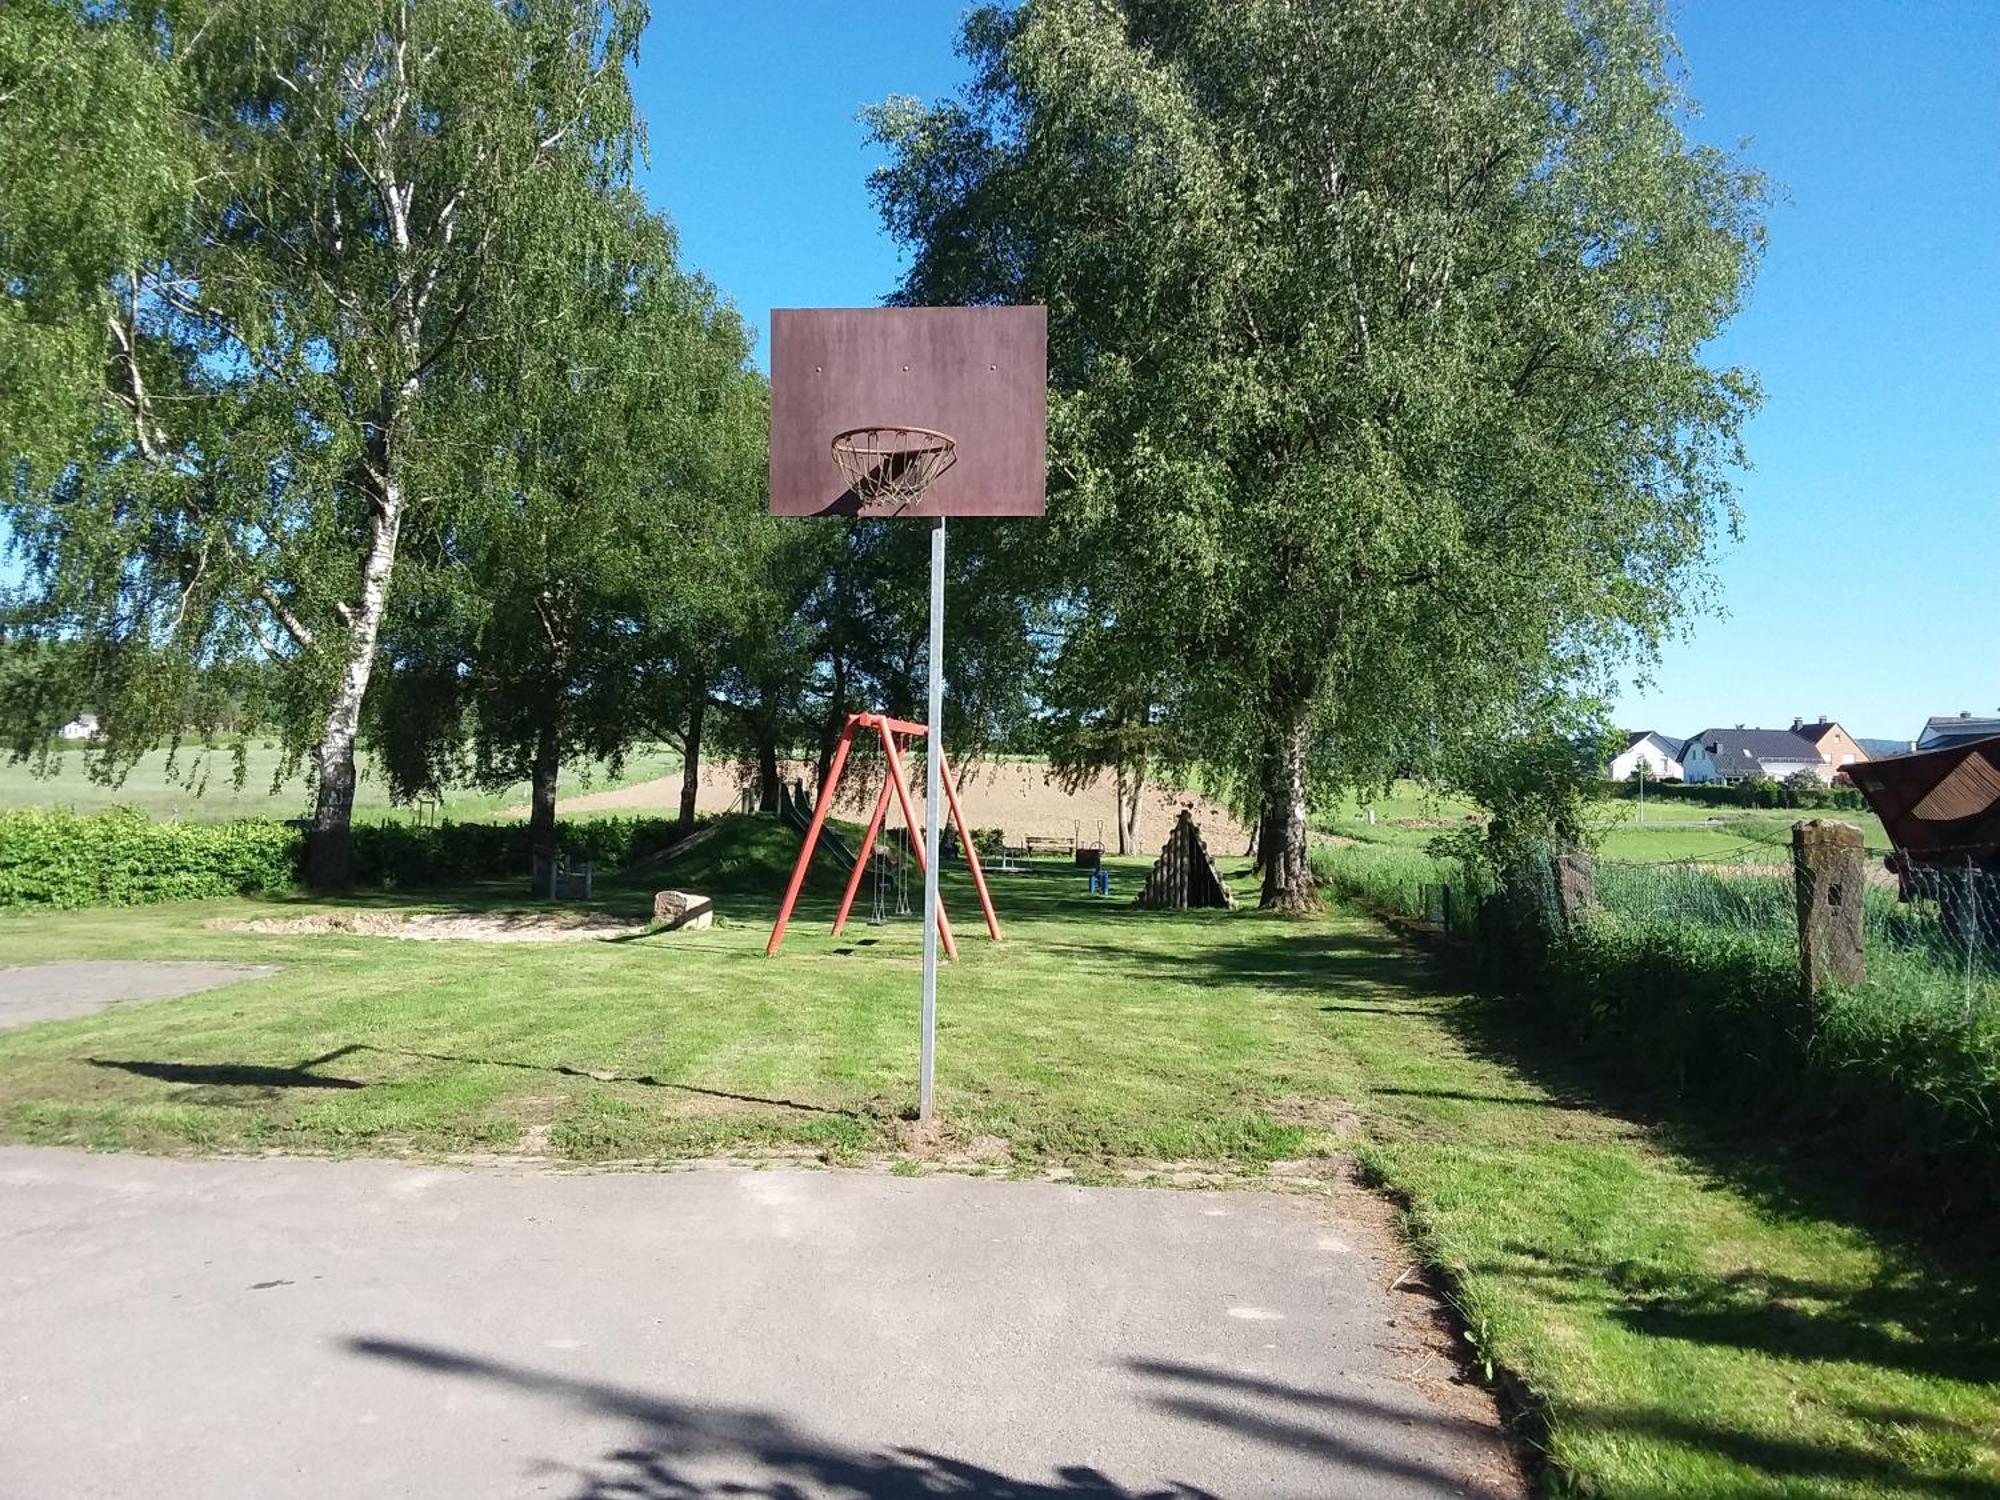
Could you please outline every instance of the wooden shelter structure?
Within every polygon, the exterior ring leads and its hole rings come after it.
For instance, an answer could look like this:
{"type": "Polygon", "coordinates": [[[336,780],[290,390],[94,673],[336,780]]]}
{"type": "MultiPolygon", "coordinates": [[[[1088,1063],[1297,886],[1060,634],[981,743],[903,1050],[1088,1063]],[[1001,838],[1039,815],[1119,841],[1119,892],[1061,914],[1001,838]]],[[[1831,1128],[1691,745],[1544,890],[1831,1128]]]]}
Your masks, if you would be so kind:
{"type": "Polygon", "coordinates": [[[1847,768],[1850,776],[1882,823],[1896,850],[1897,866],[1940,866],[2000,869],[2000,735],[1941,748],[1866,761],[1847,768]]]}
{"type": "Polygon", "coordinates": [[[1189,809],[1182,808],[1159,856],[1134,903],[1137,907],[1160,909],[1206,908],[1234,908],[1234,898],[1218,874],[1189,809]]]}

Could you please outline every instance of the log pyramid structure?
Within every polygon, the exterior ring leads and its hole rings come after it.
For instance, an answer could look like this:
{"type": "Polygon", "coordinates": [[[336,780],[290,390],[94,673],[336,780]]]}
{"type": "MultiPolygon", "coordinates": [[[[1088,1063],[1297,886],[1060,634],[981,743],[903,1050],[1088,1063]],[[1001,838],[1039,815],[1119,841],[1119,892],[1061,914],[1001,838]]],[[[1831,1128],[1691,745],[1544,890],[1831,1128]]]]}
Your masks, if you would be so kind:
{"type": "Polygon", "coordinates": [[[1234,898],[1219,876],[1189,809],[1183,808],[1155,864],[1150,871],[1134,904],[1141,908],[1234,908],[1234,898]]]}

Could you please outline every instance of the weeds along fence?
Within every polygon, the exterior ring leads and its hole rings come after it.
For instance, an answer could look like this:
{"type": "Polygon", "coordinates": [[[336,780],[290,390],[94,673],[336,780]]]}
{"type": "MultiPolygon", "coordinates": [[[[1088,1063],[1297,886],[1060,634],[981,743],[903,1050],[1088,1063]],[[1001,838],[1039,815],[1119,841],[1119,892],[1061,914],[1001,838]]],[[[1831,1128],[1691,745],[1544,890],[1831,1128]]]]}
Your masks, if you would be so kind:
{"type": "Polygon", "coordinates": [[[1801,894],[1789,866],[1773,865],[1768,846],[1746,851],[1741,864],[1639,864],[1598,860],[1581,881],[1548,856],[1525,859],[1503,879],[1420,851],[1363,844],[1318,850],[1315,865],[1332,890],[1434,930],[1456,972],[1534,1013],[1635,1080],[1715,1105],[1736,1119],[1782,1115],[1906,1180],[1937,1212],[1992,1211],[2000,1190],[2000,874],[1931,866],[1893,877],[1878,870],[1863,884],[1858,928],[1867,974],[1859,983],[1807,986],[1801,972],[1801,894]]]}

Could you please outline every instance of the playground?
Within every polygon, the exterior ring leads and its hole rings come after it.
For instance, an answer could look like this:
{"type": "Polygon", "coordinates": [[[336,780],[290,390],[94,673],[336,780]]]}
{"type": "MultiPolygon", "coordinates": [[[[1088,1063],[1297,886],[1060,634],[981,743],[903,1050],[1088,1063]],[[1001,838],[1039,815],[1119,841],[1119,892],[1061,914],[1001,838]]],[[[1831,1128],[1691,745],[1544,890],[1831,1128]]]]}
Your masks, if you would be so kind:
{"type": "MultiPolygon", "coordinates": [[[[946,866],[943,895],[970,929],[939,997],[937,1125],[920,1131],[915,1117],[919,932],[915,915],[829,932],[846,876],[831,858],[815,859],[780,958],[763,955],[799,835],[771,817],[734,820],[644,883],[601,879],[590,911],[643,923],[655,883],[711,893],[718,917],[709,929],[560,944],[390,941],[351,930],[255,931],[243,922],[389,910],[504,916],[536,910],[512,884],[397,899],[225,901],[0,917],[8,961],[177,960],[273,967],[230,984],[0,1033],[0,1134],[7,1142],[190,1155],[272,1152],[462,1164],[498,1171],[707,1160],[763,1169],[851,1165],[890,1175],[1269,1190],[1334,1204],[1357,1168],[1403,1200],[1413,1247],[1383,1280],[1455,1300],[1474,1370],[1490,1354],[1565,1397],[1564,1418],[1543,1440],[1608,1492],[1687,1496],[1970,1493],[2000,1412],[1983,1327],[1992,1299],[1967,1273],[1865,1230],[1853,1204],[1791,1188],[1778,1209],[1762,1146],[1632,1112],[1481,1002],[1444,990],[1422,957],[1361,914],[1287,918],[1251,910],[1248,861],[1217,853],[1238,910],[1145,910],[1134,905],[1150,862],[1110,858],[1111,896],[1090,895],[1085,872],[1050,860],[990,879],[1005,941],[986,940],[963,865],[946,866]],[[1925,1438],[1881,1457],[1888,1411],[1898,1430],[1925,1438]]],[[[514,1350],[507,1366],[540,1380],[543,1361],[514,1350]]]]}
{"type": "MultiPolygon", "coordinates": [[[[10,963],[83,956],[280,964],[281,975],[97,1019],[81,1037],[44,1028],[0,1051],[0,1124],[13,1139],[147,1148],[541,1154],[572,1161],[645,1160],[772,1147],[839,1160],[900,1147],[911,1137],[920,920],[913,914],[875,925],[864,893],[840,939],[829,933],[848,875],[829,851],[814,860],[778,960],[763,954],[801,836],[774,817],[734,817],[680,859],[637,880],[600,879],[595,902],[552,909],[563,923],[589,915],[623,934],[608,941],[518,943],[386,941],[369,928],[453,918],[504,928],[552,912],[512,886],[327,900],[235,901],[4,918],[10,963]],[[717,901],[712,928],[634,937],[662,885],[701,891],[717,901]],[[175,1088],[176,1069],[200,1084],[175,1088]]],[[[1215,925],[1222,913],[1133,911],[1148,861],[1110,859],[1111,896],[1090,896],[1086,872],[1053,857],[990,879],[1007,940],[989,942],[963,862],[946,864],[942,895],[964,933],[940,1018],[940,1082],[946,1119],[934,1152],[1025,1165],[1127,1172],[1150,1162],[1192,1162],[1230,1172],[1313,1152],[1316,1117],[1339,1113],[1310,1100],[1313,1058],[1328,1055],[1312,1006],[1284,992],[1247,999],[1231,974],[1255,975],[1274,931],[1215,925]]]]}

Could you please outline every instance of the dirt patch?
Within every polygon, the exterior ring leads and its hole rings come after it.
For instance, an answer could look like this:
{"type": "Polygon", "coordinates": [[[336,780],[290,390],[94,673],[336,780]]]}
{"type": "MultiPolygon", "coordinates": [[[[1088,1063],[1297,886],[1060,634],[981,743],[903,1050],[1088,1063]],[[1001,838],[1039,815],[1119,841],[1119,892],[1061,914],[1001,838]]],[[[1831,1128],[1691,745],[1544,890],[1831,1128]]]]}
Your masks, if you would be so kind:
{"type": "MultiPolygon", "coordinates": [[[[1693,867],[1702,872],[1732,878],[1782,879],[1789,882],[1795,877],[1791,864],[1761,863],[1696,863],[1693,867]]],[[[1879,888],[1897,888],[1899,884],[1897,876],[1877,862],[1871,862],[1865,870],[1865,878],[1868,884],[1879,888]]]]}
{"type": "Polygon", "coordinates": [[[1365,1133],[1361,1117],[1347,1101],[1288,1096],[1271,1101],[1266,1108],[1271,1117],[1283,1123],[1300,1125],[1318,1134],[1340,1141],[1350,1140],[1365,1133]]]}
{"type": "Polygon", "coordinates": [[[644,933],[650,924],[602,914],[557,912],[513,913],[413,913],[336,911],[287,918],[215,919],[206,924],[213,929],[279,935],[345,934],[423,941],[467,941],[487,943],[567,942],[611,939],[644,933]]]}
{"type": "MultiPolygon", "coordinates": [[[[1086,846],[1102,839],[1109,850],[1117,847],[1114,779],[1106,775],[1072,793],[1063,790],[1040,762],[1005,762],[958,768],[962,811],[972,828],[1001,828],[1008,838],[1078,836],[1086,846]]],[[[1248,831],[1221,803],[1177,787],[1148,787],[1142,796],[1139,853],[1157,853],[1181,807],[1191,807],[1212,855],[1239,853],[1247,841],[1248,831]]],[[[678,774],[560,801],[559,812],[563,817],[594,812],[678,811],[681,781],[678,774]]],[[[699,812],[713,814],[739,809],[745,781],[736,766],[705,766],[696,802],[699,812]]],[[[880,785],[879,757],[860,761],[859,774],[844,776],[839,805],[845,812],[865,819],[880,785]]],[[[795,763],[784,768],[786,779],[803,778],[810,786],[813,768],[795,763]]],[[[913,775],[916,813],[922,818],[922,777],[913,775]]],[[[525,815],[525,807],[509,811],[525,815]]]]}

